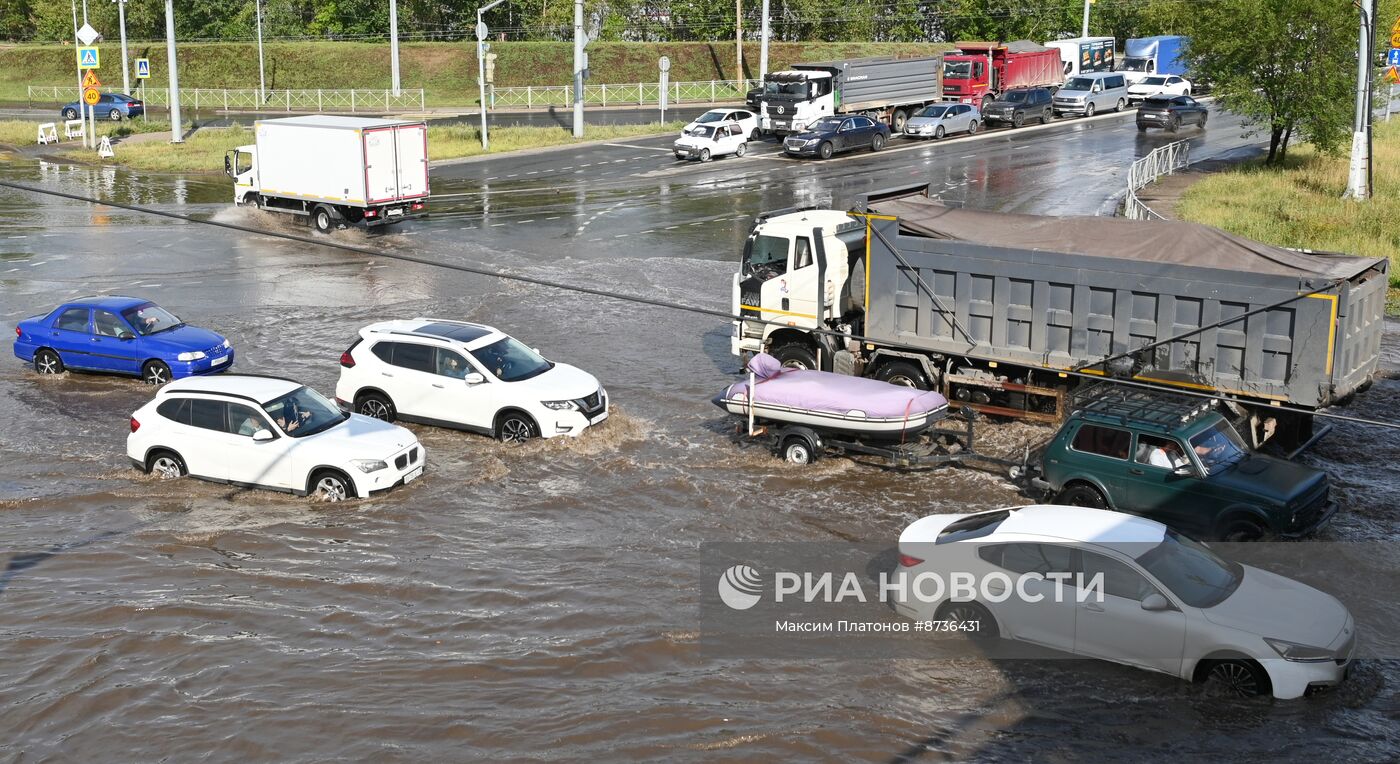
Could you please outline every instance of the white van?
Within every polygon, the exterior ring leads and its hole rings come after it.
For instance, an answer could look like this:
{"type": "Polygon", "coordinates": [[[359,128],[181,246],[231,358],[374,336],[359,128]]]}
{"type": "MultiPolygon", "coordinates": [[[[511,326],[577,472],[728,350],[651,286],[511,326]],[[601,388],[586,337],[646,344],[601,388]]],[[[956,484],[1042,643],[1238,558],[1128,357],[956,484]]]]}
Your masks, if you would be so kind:
{"type": "Polygon", "coordinates": [[[1121,111],[1129,102],[1126,77],[1120,72],[1101,72],[1070,77],[1055,95],[1052,106],[1056,115],[1070,114],[1088,116],[1104,111],[1121,111]]]}

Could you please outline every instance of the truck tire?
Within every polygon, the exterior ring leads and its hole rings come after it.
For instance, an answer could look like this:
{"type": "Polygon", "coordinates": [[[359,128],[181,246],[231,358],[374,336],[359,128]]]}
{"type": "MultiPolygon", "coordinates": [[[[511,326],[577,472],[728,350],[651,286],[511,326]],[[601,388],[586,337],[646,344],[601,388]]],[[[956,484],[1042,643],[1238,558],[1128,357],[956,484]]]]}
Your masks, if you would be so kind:
{"type": "Polygon", "coordinates": [[[324,205],[319,205],[312,210],[312,223],[318,232],[323,233],[328,233],[335,228],[335,220],[330,208],[324,205]]]}
{"type": "Polygon", "coordinates": [[[896,109],[893,114],[891,122],[892,133],[902,133],[908,120],[908,113],[902,109],[896,109]]]}
{"type": "Polygon", "coordinates": [[[834,152],[834,145],[829,141],[821,143],[818,149],[818,154],[821,159],[830,159],[834,152]]]}
{"type": "Polygon", "coordinates": [[[809,346],[796,342],[791,342],[773,350],[772,354],[781,364],[785,368],[795,369],[814,370],[818,369],[816,353],[809,346]]]}
{"type": "Polygon", "coordinates": [[[876,373],[875,378],[881,381],[922,390],[931,390],[932,386],[921,366],[911,361],[905,360],[892,360],[881,365],[876,373]]]}

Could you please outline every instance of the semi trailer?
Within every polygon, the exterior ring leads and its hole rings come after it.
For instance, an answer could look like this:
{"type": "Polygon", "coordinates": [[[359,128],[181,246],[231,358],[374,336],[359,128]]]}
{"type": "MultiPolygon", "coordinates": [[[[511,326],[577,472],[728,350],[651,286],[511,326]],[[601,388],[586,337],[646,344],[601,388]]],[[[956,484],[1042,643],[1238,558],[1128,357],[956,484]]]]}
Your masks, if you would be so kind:
{"type": "Polygon", "coordinates": [[[230,150],[225,156],[225,171],[234,181],[234,203],[305,218],[321,232],[351,225],[378,226],[392,224],[426,214],[429,189],[426,123],[368,118],[316,115],[259,121],[254,126],[255,143],[230,150]]]}
{"type": "Polygon", "coordinates": [[[1066,394],[1087,379],[1121,379],[1145,385],[1221,395],[1247,425],[1255,446],[1279,434],[1285,445],[1309,439],[1314,410],[1344,401],[1369,385],[1378,362],[1388,270],[1387,260],[1276,248],[1193,223],[1102,218],[1054,218],[949,208],[927,198],[927,187],[866,196],[852,210],[809,209],[759,216],[750,234],[731,288],[735,321],[731,349],[737,355],[766,351],[788,366],[818,368],[933,389],[985,413],[1051,422],[1062,419],[1066,394]]]}
{"type": "Polygon", "coordinates": [[[943,100],[974,104],[981,109],[1008,89],[1022,87],[1058,87],[1064,80],[1060,51],[1027,41],[1016,41],[1008,43],[988,42],[957,42],[955,52],[943,55],[943,100]]]}
{"type": "Polygon", "coordinates": [[[1130,39],[1126,41],[1122,69],[1130,84],[1135,84],[1150,75],[1169,75],[1184,76],[1186,72],[1186,64],[1184,54],[1187,38],[1174,35],[1162,35],[1151,37],[1130,39]]]}
{"type": "Polygon", "coordinates": [[[781,134],[800,132],[820,118],[836,114],[861,113],[888,124],[894,132],[901,132],[909,116],[923,106],[940,100],[941,56],[909,58],[880,57],[798,64],[789,70],[770,72],[765,76],[761,91],[749,93],[748,101],[760,113],[760,128],[765,132],[781,134]]]}

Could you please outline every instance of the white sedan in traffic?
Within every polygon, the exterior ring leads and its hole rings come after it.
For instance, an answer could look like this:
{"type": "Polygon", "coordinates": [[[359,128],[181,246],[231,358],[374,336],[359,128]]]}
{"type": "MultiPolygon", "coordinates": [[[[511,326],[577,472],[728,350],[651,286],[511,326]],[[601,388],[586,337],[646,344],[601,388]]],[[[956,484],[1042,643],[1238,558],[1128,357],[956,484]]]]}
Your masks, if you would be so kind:
{"type": "Polygon", "coordinates": [[[760,136],[759,115],[745,109],[727,108],[708,110],[682,129],[682,136],[686,135],[696,128],[702,126],[714,126],[719,123],[737,123],[741,127],[743,136],[749,140],[757,140],[760,136]]]}
{"type": "Polygon", "coordinates": [[[898,613],[919,621],[951,621],[977,627],[962,630],[1028,642],[1074,654],[1149,669],[1200,682],[1209,681],[1236,695],[1270,694],[1279,699],[1298,698],[1311,689],[1339,684],[1349,671],[1356,644],[1356,627],[1350,613],[1336,598],[1289,578],[1222,559],[1208,548],[1151,520],[1106,510],[1036,505],[969,514],[941,514],[920,518],[905,529],[899,540],[900,563],[895,579],[905,583],[894,605],[898,613]],[[956,575],[978,582],[972,595],[951,596],[953,588],[928,586],[929,580],[949,581],[956,575]]]}
{"type": "Polygon", "coordinates": [[[1192,91],[1192,86],[1190,82],[1178,76],[1172,75],[1150,75],[1127,88],[1130,103],[1136,103],[1157,95],[1190,95],[1192,91]]]}

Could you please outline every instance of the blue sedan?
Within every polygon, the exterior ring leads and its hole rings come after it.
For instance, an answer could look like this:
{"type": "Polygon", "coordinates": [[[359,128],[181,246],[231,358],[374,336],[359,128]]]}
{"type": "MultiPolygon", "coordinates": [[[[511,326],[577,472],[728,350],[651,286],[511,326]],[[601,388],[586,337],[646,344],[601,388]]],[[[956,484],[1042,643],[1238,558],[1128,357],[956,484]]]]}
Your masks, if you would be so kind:
{"type": "Polygon", "coordinates": [[[185,324],[169,312],[149,301],[131,297],[108,296],[82,299],[62,305],[48,314],[23,320],[17,325],[14,352],[17,358],[31,364],[39,374],[53,375],[71,369],[139,376],[148,383],[159,385],[176,378],[223,372],[232,366],[234,353],[229,342],[217,333],[185,324]]]}
{"type": "MultiPolygon", "coordinates": [[[[100,96],[98,103],[93,107],[98,118],[119,121],[124,118],[130,119],[144,115],[144,102],[127,95],[114,93],[105,93],[100,96]]],[[[61,111],[64,120],[72,120],[79,119],[82,112],[83,103],[75,101],[64,106],[61,111]]]]}

